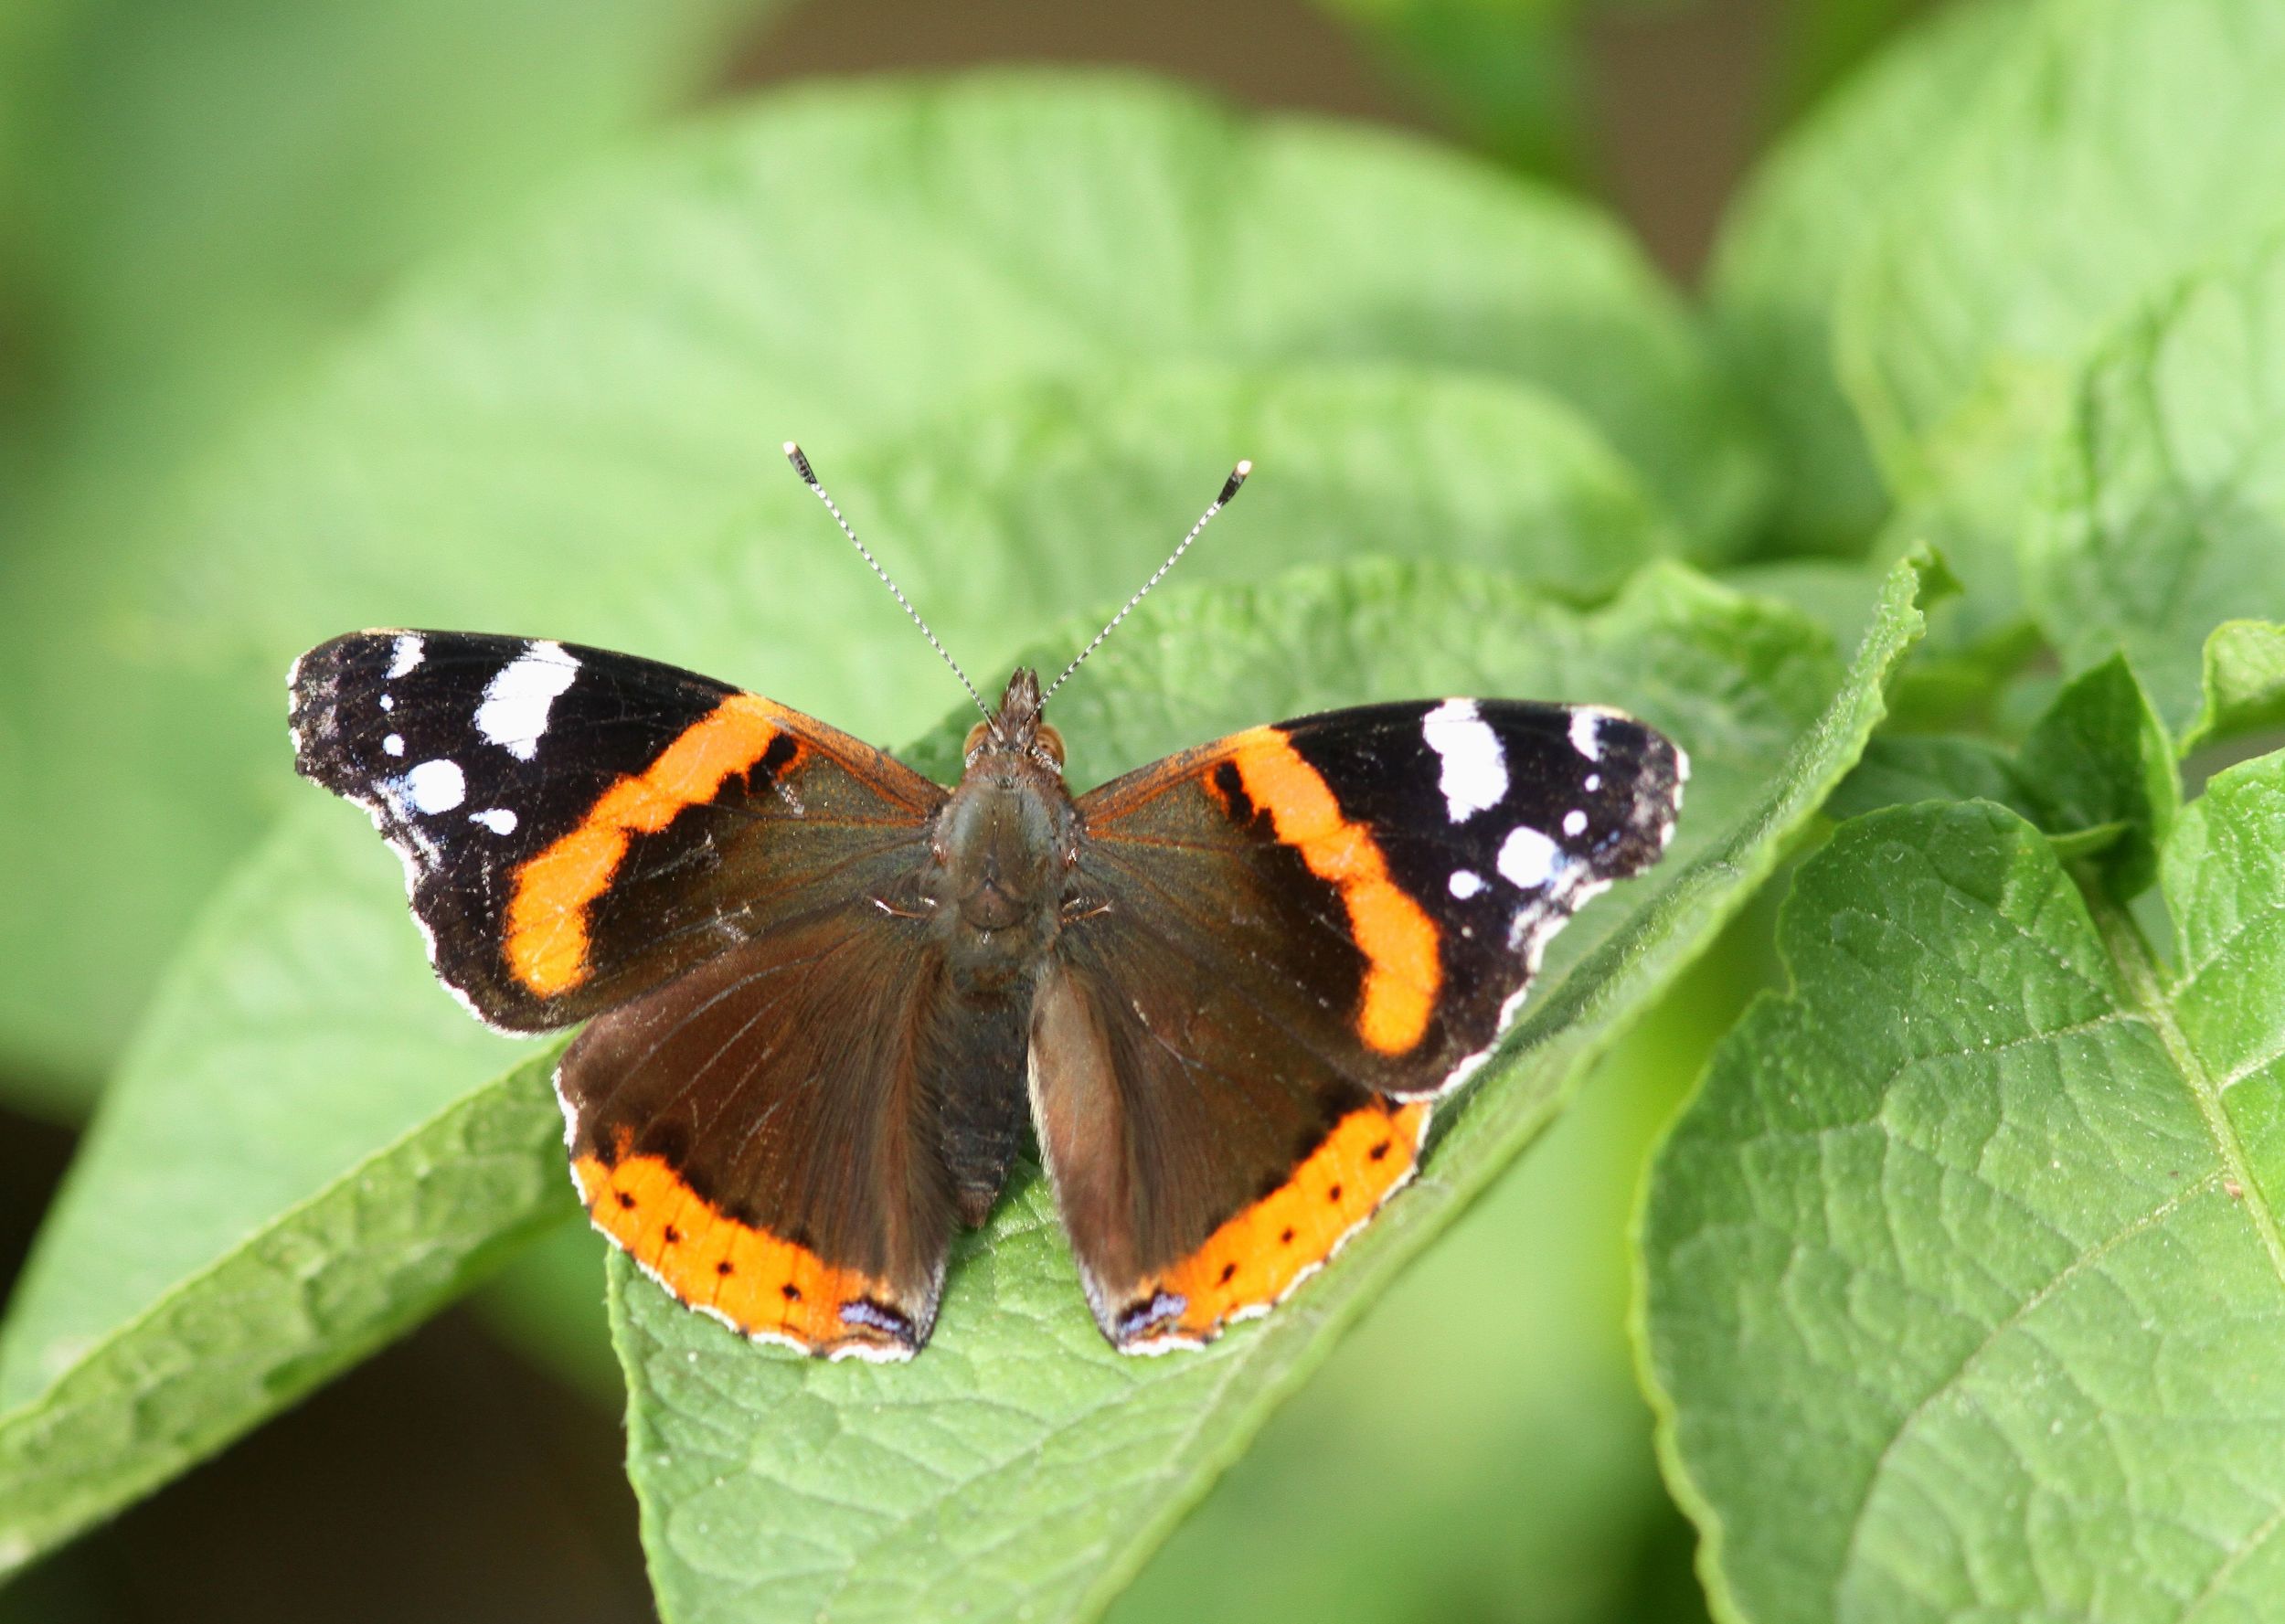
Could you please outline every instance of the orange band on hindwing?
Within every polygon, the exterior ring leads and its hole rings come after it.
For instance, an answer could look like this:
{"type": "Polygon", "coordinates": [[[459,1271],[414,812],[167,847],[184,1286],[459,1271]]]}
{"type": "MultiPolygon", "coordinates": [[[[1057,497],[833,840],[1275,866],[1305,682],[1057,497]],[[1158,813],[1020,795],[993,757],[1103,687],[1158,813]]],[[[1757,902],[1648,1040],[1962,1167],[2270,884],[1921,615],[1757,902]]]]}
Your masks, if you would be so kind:
{"type": "Polygon", "coordinates": [[[1379,844],[1368,829],[1345,818],[1323,777],[1299,754],[1282,730],[1262,727],[1234,737],[1229,759],[1251,803],[1270,815],[1278,841],[1299,851],[1313,874],[1335,886],[1346,908],[1353,936],[1367,963],[1355,1030],[1367,1045],[1383,1055],[1401,1054],[1415,1046],[1427,1031],[1442,979],[1438,929],[1417,902],[1393,881],[1379,844]]]}
{"type": "MultiPolygon", "coordinates": [[[[731,777],[750,771],[780,737],[795,738],[782,722],[792,714],[751,694],[734,694],[676,738],[642,773],[622,777],[599,799],[579,825],[516,869],[505,918],[505,950],[509,971],[527,989],[543,999],[577,988],[590,971],[588,909],[612,882],[635,834],[663,831],[684,809],[711,801],[731,777]]],[[[796,738],[794,751],[779,771],[791,772],[805,749],[796,738]]]]}
{"type": "Polygon", "coordinates": [[[1166,1336],[1192,1342],[1209,1341],[1226,1321],[1276,1303],[1306,1274],[1323,1263],[1411,1174],[1432,1105],[1425,1100],[1406,1103],[1382,1100],[1346,1114],[1287,1182],[1222,1224],[1196,1253],[1161,1272],[1138,1293],[1143,1302],[1164,1293],[1185,1300],[1179,1313],[1155,1322],[1136,1341],[1140,1346],[1166,1336]]]}
{"type": "Polygon", "coordinates": [[[875,1349],[875,1357],[909,1355],[915,1343],[877,1323],[851,1322],[842,1310],[860,1302],[901,1317],[887,1281],[829,1264],[806,1248],[731,1218],[690,1189],[667,1162],[656,1156],[622,1154],[611,1162],[591,1153],[578,1157],[572,1169],[594,1224],[681,1301],[720,1317],[747,1336],[779,1337],[812,1353],[875,1349]]]}

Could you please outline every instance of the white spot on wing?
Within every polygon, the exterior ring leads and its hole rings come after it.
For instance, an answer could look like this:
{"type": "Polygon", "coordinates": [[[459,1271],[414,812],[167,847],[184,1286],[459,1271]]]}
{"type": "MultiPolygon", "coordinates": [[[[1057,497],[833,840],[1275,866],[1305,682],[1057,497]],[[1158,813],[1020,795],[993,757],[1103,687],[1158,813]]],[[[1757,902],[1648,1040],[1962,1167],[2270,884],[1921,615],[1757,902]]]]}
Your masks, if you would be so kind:
{"type": "Polygon", "coordinates": [[[1486,883],[1482,876],[1471,870],[1461,869],[1454,872],[1450,877],[1449,889],[1454,897],[1463,900],[1472,898],[1485,888],[1486,883]]]}
{"type": "Polygon", "coordinates": [[[547,727],[551,703],[573,683],[579,668],[578,661],[557,642],[537,641],[492,678],[474,716],[477,730],[486,741],[505,748],[521,760],[532,760],[547,727]]]}
{"type": "Polygon", "coordinates": [[[403,782],[413,809],[425,815],[433,815],[451,811],[460,805],[465,797],[465,780],[461,767],[448,759],[438,759],[420,763],[410,770],[403,782]]]}
{"type": "Polygon", "coordinates": [[[1566,812],[1562,824],[1562,830],[1566,836],[1576,838],[1586,831],[1589,821],[1587,814],[1583,810],[1574,809],[1566,812]]]}
{"type": "Polygon", "coordinates": [[[1601,755],[1600,735],[1604,713],[1593,707],[1583,707],[1573,713],[1568,730],[1570,741],[1577,752],[1589,761],[1600,761],[1601,755]]]}
{"type": "Polygon", "coordinates": [[[471,821],[484,826],[496,835],[508,835],[517,828],[518,819],[514,811],[505,808],[490,808],[470,813],[471,821]]]}
{"type": "Polygon", "coordinates": [[[1554,876],[1562,854],[1551,840],[1538,831],[1520,825],[1510,833],[1502,845],[1497,860],[1498,870],[1510,883],[1524,890],[1543,887],[1554,876]]]}
{"type": "Polygon", "coordinates": [[[382,747],[385,753],[391,757],[401,757],[405,751],[405,742],[401,735],[391,733],[383,738],[382,747]]]}
{"type": "Polygon", "coordinates": [[[420,665],[425,653],[424,641],[419,634],[407,632],[398,635],[393,642],[391,663],[387,671],[386,675],[391,679],[405,675],[420,665]]]}
{"type": "Polygon", "coordinates": [[[385,694],[380,695],[378,701],[379,708],[386,712],[393,710],[393,698],[389,695],[385,694]]]}
{"type": "Polygon", "coordinates": [[[1449,819],[1456,824],[1497,804],[1507,794],[1509,778],[1501,744],[1471,699],[1450,699],[1428,713],[1422,722],[1423,738],[1441,759],[1440,787],[1446,799],[1449,819]]]}

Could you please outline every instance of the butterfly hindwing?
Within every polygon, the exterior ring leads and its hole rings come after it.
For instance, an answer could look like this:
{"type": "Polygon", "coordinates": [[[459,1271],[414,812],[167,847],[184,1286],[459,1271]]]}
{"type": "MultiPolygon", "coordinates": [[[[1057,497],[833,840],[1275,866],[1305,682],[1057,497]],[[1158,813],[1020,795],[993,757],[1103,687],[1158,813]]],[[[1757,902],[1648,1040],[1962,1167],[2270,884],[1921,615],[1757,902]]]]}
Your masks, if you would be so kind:
{"type": "MultiPolygon", "coordinates": [[[[921,918],[876,905],[897,901],[913,869],[877,859],[845,872],[845,897],[722,953],[687,974],[592,1021],[570,1047],[558,1074],[576,1176],[594,1223],[677,1298],[751,1336],[832,1356],[902,1359],[924,1343],[933,1321],[956,1210],[953,1182],[944,1162],[942,1105],[949,1072],[963,1057],[946,1051],[948,989],[941,953],[921,918]]],[[[999,1061],[1012,1078],[1021,1063],[1013,1047],[999,1061]]]]}
{"type": "Polygon", "coordinates": [[[944,791],[866,745],[768,700],[665,664],[578,645],[480,634],[382,631],[339,637],[303,656],[289,678],[297,766],[303,774],[365,807],[406,865],[410,898],[440,979],[492,1025],[523,1032],[563,1026],[647,990],[815,902],[843,865],[881,851],[914,847],[944,791]]]}
{"type": "Polygon", "coordinates": [[[1069,918],[1035,1003],[1030,1066],[1035,1119],[1090,1298],[1107,1336],[1132,1352],[1206,1342],[1228,1321],[1266,1309],[1322,1262],[1411,1174],[1435,1100],[1488,1056],[1556,930],[1600,890],[1654,862],[1672,834],[1687,761],[1655,730],[1610,710],[1500,701],[1453,700],[1364,707],[1253,729],[1131,774],[1080,799],[1083,842],[1069,918]]]}

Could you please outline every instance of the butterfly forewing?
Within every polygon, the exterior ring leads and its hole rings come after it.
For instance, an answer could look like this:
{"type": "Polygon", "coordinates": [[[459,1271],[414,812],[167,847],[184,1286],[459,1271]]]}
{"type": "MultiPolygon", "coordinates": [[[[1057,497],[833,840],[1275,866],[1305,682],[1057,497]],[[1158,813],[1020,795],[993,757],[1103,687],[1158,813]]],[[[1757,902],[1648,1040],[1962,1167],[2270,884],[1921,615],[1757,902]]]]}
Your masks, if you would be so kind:
{"type": "Polygon", "coordinates": [[[440,978],[488,1023],[519,1032],[562,1026],[628,999],[834,896],[834,876],[846,863],[900,849],[918,862],[922,830],[945,791],[873,748],[771,701],[668,665],[579,645],[466,633],[371,631],[339,638],[305,654],[290,678],[297,768],[366,809],[405,864],[410,897],[440,978]]]}

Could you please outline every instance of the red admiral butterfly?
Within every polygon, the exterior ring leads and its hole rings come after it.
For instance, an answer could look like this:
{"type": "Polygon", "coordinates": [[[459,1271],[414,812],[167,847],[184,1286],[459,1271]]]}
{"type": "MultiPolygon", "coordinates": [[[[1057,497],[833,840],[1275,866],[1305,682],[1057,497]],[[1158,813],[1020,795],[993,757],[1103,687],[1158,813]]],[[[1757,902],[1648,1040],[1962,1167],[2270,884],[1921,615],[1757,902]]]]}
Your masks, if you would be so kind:
{"type": "MultiPolygon", "coordinates": [[[[338,637],[303,656],[289,677],[297,769],[367,810],[400,857],[437,975],[484,1022],[517,1033],[588,1022],[556,1073],[575,1180],[595,1225],[678,1299],[747,1334],[829,1357],[909,1358],[930,1333],[954,1226],[983,1222],[1032,1127],[1098,1322],[1122,1352],[1196,1346],[1282,1300],[1412,1176],[1435,1106],[1490,1055],[1552,936],[1590,897],[1655,862],[1673,833],[1687,760],[1654,729],[1607,708],[1467,698],[1366,706],[1254,728],[1167,759],[1074,798],[1036,673],[1020,669],[967,739],[965,771],[950,791],[850,736],[751,694],[646,659],[547,641],[380,630],[338,637]]],[[[1242,463],[1153,584],[1238,490],[1242,463]]],[[[841,521],[803,457],[793,463],[841,521]]]]}

